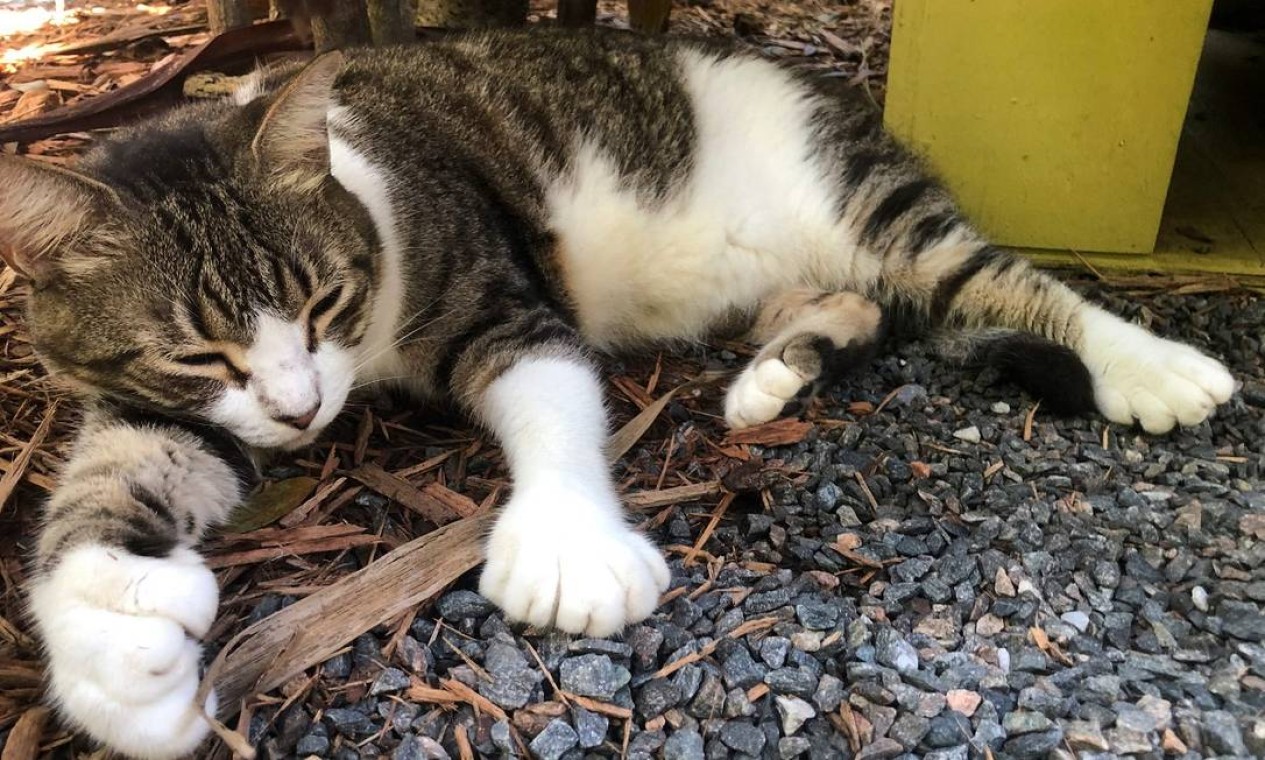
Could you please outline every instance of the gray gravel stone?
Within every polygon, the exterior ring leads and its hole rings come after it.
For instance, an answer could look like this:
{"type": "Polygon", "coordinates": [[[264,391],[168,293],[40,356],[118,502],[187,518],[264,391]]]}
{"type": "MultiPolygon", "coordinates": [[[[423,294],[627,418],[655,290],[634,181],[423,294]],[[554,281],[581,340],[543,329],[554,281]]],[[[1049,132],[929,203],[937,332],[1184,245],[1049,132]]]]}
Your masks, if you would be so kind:
{"type": "Polygon", "coordinates": [[[1201,729],[1204,742],[1208,748],[1217,754],[1235,756],[1246,756],[1247,749],[1243,739],[1241,728],[1236,718],[1229,712],[1222,710],[1214,710],[1203,713],[1201,729]]]}
{"type": "Polygon", "coordinates": [[[636,703],[639,714],[645,719],[656,717],[677,704],[681,698],[681,690],[673,683],[666,678],[650,680],[636,691],[636,703]]]}
{"type": "Polygon", "coordinates": [[[747,688],[761,682],[766,672],[764,667],[755,662],[750,653],[745,646],[736,646],[728,657],[724,660],[722,669],[726,686],[730,688],[747,688]]]}
{"type": "Polygon", "coordinates": [[[812,672],[803,668],[784,667],[765,674],[764,681],[775,693],[795,695],[805,699],[811,699],[818,685],[819,677],[812,672]]]}
{"type": "MultiPolygon", "coordinates": [[[[450,755],[439,742],[428,736],[410,736],[403,738],[391,755],[392,760],[450,760],[450,755]]],[[[363,753],[360,757],[364,757],[363,753]]]]}
{"type": "Polygon", "coordinates": [[[927,746],[931,748],[944,748],[953,747],[967,742],[973,736],[973,729],[969,718],[955,711],[949,710],[931,720],[922,741],[927,746]]]}
{"type": "Polygon", "coordinates": [[[407,688],[410,684],[410,676],[403,671],[396,668],[387,668],[376,678],[369,691],[369,696],[377,696],[381,694],[398,691],[407,688]]]}
{"type": "Polygon", "coordinates": [[[896,757],[905,751],[899,742],[887,737],[880,737],[864,747],[855,756],[856,760],[885,760],[896,757]]]}
{"type": "Polygon", "coordinates": [[[572,705],[571,710],[572,723],[578,739],[579,746],[586,749],[600,746],[605,739],[609,726],[609,719],[605,716],[591,711],[577,705],[572,705]]]}
{"type": "Polygon", "coordinates": [[[618,690],[629,682],[630,676],[628,670],[613,663],[609,656],[597,654],[588,654],[564,659],[560,667],[560,682],[563,689],[584,696],[606,700],[610,700],[618,690]]]}
{"type": "Polygon", "coordinates": [[[1050,752],[1060,745],[1063,735],[1062,729],[1056,727],[1048,731],[1025,734],[1008,739],[1002,746],[1002,751],[1012,757],[1022,760],[1026,758],[1044,758],[1050,752]]]}
{"type": "Polygon", "coordinates": [[[490,601],[475,592],[467,590],[455,590],[442,596],[436,604],[436,609],[445,620],[456,622],[466,618],[481,618],[491,613],[496,608],[490,601]]]}
{"type": "Polygon", "coordinates": [[[876,654],[879,662],[892,668],[901,673],[910,673],[918,668],[919,662],[917,651],[898,633],[890,627],[884,627],[879,630],[875,640],[876,654]]]}
{"type": "Polygon", "coordinates": [[[330,742],[328,737],[323,730],[319,732],[314,729],[300,739],[296,745],[295,750],[298,755],[303,756],[311,755],[324,756],[328,751],[330,746],[330,742]]]}
{"type": "Polygon", "coordinates": [[[728,748],[753,756],[759,756],[762,752],[767,740],[765,733],[755,726],[744,721],[729,721],[721,728],[719,738],[728,748]]]}
{"type": "Polygon", "coordinates": [[[345,737],[352,738],[372,732],[372,722],[366,714],[358,710],[346,708],[331,708],[324,711],[324,718],[336,732],[345,737]]]}
{"type": "Polygon", "coordinates": [[[1217,611],[1222,620],[1222,630],[1226,633],[1237,638],[1254,643],[1260,643],[1265,642],[1265,616],[1258,605],[1248,602],[1224,601],[1219,606],[1217,611]]]}
{"type": "Polygon", "coordinates": [[[930,728],[930,720],[912,713],[904,713],[897,719],[888,732],[888,736],[898,742],[907,751],[911,751],[923,740],[930,728]]]}
{"type": "Polygon", "coordinates": [[[516,645],[499,640],[492,643],[487,649],[483,666],[491,678],[487,680],[480,680],[477,686],[479,692],[500,707],[511,710],[521,708],[527,703],[543,676],[529,666],[526,656],[516,645]]]}
{"type": "Polygon", "coordinates": [[[664,745],[664,760],[702,760],[706,757],[704,749],[704,741],[702,735],[696,730],[687,729],[676,731],[669,735],[664,745]]]}
{"type": "Polygon", "coordinates": [[[575,730],[565,721],[559,718],[553,720],[529,744],[532,754],[542,760],[558,760],[569,750],[578,744],[579,738],[575,730]]]}

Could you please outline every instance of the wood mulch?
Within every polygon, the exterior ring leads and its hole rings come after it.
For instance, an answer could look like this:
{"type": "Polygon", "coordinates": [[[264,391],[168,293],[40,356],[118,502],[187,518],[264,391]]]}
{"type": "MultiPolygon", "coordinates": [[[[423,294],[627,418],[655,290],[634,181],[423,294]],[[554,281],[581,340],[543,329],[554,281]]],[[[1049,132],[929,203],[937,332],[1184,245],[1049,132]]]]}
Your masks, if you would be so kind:
{"type": "MultiPolygon", "coordinates": [[[[221,653],[209,672],[223,696],[250,715],[256,706],[303,699],[324,700],[330,693],[317,665],[366,629],[383,626],[399,641],[415,615],[426,614],[428,600],[478,562],[478,538],[510,485],[499,449],[464,423],[414,409],[394,398],[352,404],[319,444],[270,463],[267,485],[204,547],[222,588],[222,612],[208,639],[208,653],[221,653]]],[[[104,757],[57,722],[41,705],[43,672],[38,648],[24,615],[21,592],[39,508],[67,457],[78,419],[77,405],[57,379],[46,375],[33,353],[21,314],[28,286],[0,264],[0,734],[4,760],[44,757],[104,757]]],[[[752,454],[751,445],[796,442],[811,426],[791,419],[728,437],[716,418],[719,397],[704,349],[689,356],[662,356],[609,365],[609,395],[618,431],[610,443],[622,489],[647,525],[658,526],[683,502],[700,535],[694,545],[668,548],[720,567],[703,545],[735,498],[765,500],[769,483],[798,475],[752,454]]],[[[138,3],[100,0],[53,18],[51,2],[0,2],[0,126],[71,106],[151,77],[209,38],[201,3],[138,3]]],[[[891,0],[776,2],[713,0],[674,7],[673,32],[740,37],[768,54],[866,86],[881,102],[891,0]]],[[[5,153],[70,164],[101,132],[83,131],[1,146],[5,153]]],[[[416,701],[442,705],[481,699],[457,682],[416,682],[409,693],[416,701]]],[[[624,26],[623,3],[602,3],[598,23],[624,26]]],[[[533,2],[534,21],[551,14],[552,2],[533,2]]],[[[388,643],[383,662],[401,656],[388,643]]],[[[746,346],[724,345],[741,355],[746,346]]]]}

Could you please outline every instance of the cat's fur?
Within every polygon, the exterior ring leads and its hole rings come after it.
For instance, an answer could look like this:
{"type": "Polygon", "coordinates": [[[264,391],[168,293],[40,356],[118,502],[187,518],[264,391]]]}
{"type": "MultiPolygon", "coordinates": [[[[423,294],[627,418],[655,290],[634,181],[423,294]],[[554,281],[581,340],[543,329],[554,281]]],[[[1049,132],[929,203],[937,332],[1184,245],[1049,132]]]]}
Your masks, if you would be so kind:
{"type": "Polygon", "coordinates": [[[51,693],[70,721],[117,749],[138,757],[167,758],[192,750],[208,730],[195,705],[200,638],[215,617],[216,583],[193,549],[206,527],[224,519],[255,479],[248,448],[304,445],[337,414],[353,384],[396,382],[424,398],[450,399],[494,433],[505,448],[516,486],[490,539],[481,590],[513,618],[592,635],[609,635],[651,613],[670,576],[658,552],[627,525],[601,453],[605,427],[599,380],[587,352],[701,338],[724,325],[746,324],[763,349],[727,392],[725,416],[736,427],[769,421],[832,372],[861,362],[883,332],[953,335],[961,355],[995,357],[1067,409],[1095,404],[1110,419],[1156,432],[1199,423],[1232,394],[1235,383],[1218,362],[1109,315],[1022,261],[988,245],[917,162],[883,133],[879,116],[848,91],[726,48],[621,35],[496,33],[467,36],[419,47],[325,56],[304,70],[264,72],[233,100],[189,106],[104,142],[73,173],[19,160],[0,161],[0,227],[9,263],[32,280],[28,326],[48,368],[83,389],[88,417],[39,537],[30,605],[50,659],[51,693]]]}

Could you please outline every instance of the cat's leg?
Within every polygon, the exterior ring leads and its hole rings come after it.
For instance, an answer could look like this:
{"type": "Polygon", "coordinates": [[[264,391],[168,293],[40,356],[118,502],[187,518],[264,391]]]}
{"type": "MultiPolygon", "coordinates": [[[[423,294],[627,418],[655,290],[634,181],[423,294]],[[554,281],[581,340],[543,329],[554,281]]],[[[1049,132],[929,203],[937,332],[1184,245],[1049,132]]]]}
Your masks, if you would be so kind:
{"type": "Polygon", "coordinates": [[[873,295],[915,329],[929,329],[947,334],[977,335],[984,338],[967,350],[994,355],[1033,391],[1067,412],[1098,410],[1110,420],[1126,425],[1138,421],[1146,431],[1157,433],[1202,422],[1233,395],[1236,382],[1222,364],[1187,345],[1161,338],[1090,303],[1056,279],[1035,269],[1026,260],[985,243],[961,223],[937,214],[906,227],[907,239],[884,254],[882,279],[873,295]]]}
{"type": "Polygon", "coordinates": [[[62,479],[48,502],[28,591],[30,611],[48,657],[50,698],[69,722],[115,750],[139,758],[177,758],[199,746],[209,729],[200,709],[214,715],[214,695],[205,706],[195,704],[201,656],[200,638],[207,633],[216,615],[218,592],[215,577],[192,547],[205,527],[223,519],[242,497],[249,483],[249,458],[223,434],[99,408],[90,411],[62,479]]]}
{"type": "Polygon", "coordinates": [[[748,338],[762,347],[757,355],[730,386],[725,399],[725,419],[732,428],[742,428],[770,421],[781,415],[786,407],[814,392],[821,384],[867,362],[878,346],[882,316],[878,305],[854,293],[799,288],[777,293],[762,303],[748,338]]]}
{"type": "Polygon", "coordinates": [[[651,614],[671,577],[659,550],[628,523],[603,453],[608,429],[598,373],[569,329],[545,308],[519,315],[509,314],[496,322],[501,335],[481,335],[464,343],[460,358],[452,360],[449,384],[459,401],[495,434],[504,448],[513,480],[513,491],[488,540],[480,591],[515,620],[595,636],[611,635],[651,614]]]}

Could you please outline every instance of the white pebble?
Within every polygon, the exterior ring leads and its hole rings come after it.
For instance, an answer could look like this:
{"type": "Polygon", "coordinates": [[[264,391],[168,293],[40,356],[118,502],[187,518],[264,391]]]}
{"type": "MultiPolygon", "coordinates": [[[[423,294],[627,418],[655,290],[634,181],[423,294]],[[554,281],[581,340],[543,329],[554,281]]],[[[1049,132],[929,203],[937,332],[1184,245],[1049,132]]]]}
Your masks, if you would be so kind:
{"type": "Polygon", "coordinates": [[[1004,648],[998,648],[997,652],[998,666],[1005,673],[1009,673],[1010,671],[1011,658],[1008,649],[1004,648]]]}
{"type": "Polygon", "coordinates": [[[994,413],[1001,415],[1008,414],[1011,412],[1011,407],[1005,402],[1000,401],[992,404],[991,409],[994,413]]]}
{"type": "Polygon", "coordinates": [[[1207,612],[1209,608],[1208,597],[1208,592],[1201,586],[1196,586],[1191,589],[1191,595],[1192,601],[1196,608],[1203,612],[1207,612]]]}
{"type": "Polygon", "coordinates": [[[972,426],[955,431],[953,434],[958,439],[971,443],[977,443],[981,442],[981,434],[977,426],[972,426]]]}

